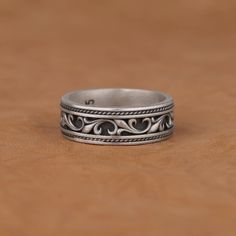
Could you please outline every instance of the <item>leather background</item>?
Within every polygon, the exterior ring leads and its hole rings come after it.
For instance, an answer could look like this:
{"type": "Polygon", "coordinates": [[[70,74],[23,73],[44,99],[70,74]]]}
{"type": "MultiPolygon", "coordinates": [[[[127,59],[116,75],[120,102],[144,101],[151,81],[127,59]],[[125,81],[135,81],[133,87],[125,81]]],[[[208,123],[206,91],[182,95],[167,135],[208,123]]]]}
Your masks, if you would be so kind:
{"type": "Polygon", "coordinates": [[[0,0],[0,200],[0,235],[7,236],[16,235],[20,236],[53,235],[61,236],[86,235],[134,235],[229,236],[236,236],[236,146],[235,142],[236,126],[235,118],[236,114],[236,2],[228,0],[181,0],[175,1],[153,0],[98,0],[68,0],[33,1],[27,0],[0,0]],[[176,105],[176,133],[169,141],[149,145],[129,147],[114,147],[86,145],[67,141],[61,137],[59,129],[59,102],[61,95],[70,90],[98,87],[130,87],[161,90],[169,93],[174,97],[176,105]]]}

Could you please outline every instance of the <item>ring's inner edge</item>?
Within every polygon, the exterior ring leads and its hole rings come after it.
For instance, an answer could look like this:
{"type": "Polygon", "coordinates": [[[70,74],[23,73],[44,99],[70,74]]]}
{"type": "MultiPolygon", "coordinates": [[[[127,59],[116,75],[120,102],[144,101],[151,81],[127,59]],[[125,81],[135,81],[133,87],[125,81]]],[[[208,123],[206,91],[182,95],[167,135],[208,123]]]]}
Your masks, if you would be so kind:
{"type": "Polygon", "coordinates": [[[70,102],[70,105],[76,105],[93,107],[116,108],[126,108],[130,107],[135,108],[153,106],[155,106],[167,100],[167,98],[165,94],[158,92],[150,91],[146,90],[124,89],[95,89],[93,90],[86,90],[67,94],[64,99],[66,99],[66,103],[70,102]]]}

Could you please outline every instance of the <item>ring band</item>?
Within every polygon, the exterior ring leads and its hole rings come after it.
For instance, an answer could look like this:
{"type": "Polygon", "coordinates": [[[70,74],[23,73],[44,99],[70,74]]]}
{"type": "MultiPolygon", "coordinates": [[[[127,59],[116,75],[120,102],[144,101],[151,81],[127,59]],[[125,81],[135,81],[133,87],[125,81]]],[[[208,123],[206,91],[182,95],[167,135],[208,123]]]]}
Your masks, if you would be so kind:
{"type": "Polygon", "coordinates": [[[167,139],[172,135],[174,127],[174,119],[173,115],[174,103],[172,98],[165,93],[154,91],[134,89],[93,89],[89,90],[76,91],[65,94],[61,99],[61,131],[65,138],[75,141],[94,144],[113,145],[133,145],[150,143],[167,139]]]}

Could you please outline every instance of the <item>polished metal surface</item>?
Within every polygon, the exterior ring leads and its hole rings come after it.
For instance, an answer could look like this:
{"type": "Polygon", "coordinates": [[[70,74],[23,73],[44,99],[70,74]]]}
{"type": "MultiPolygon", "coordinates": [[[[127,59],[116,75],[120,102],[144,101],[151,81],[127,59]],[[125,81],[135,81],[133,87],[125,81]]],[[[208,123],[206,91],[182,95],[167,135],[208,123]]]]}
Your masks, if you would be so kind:
{"type": "Polygon", "coordinates": [[[174,106],[173,99],[168,95],[162,92],[134,89],[93,89],[89,90],[76,91],[65,94],[61,100],[61,129],[62,133],[66,138],[71,140],[85,143],[109,145],[130,145],[150,143],[163,140],[168,138],[172,135],[174,127],[174,122],[173,112],[174,106]]]}

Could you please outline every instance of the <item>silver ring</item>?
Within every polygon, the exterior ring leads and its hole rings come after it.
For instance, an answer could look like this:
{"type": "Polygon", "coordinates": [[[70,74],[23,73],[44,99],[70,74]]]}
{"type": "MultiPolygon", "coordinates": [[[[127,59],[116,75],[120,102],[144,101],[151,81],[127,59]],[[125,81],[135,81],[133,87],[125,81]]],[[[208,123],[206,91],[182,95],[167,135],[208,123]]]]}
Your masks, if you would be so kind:
{"type": "Polygon", "coordinates": [[[115,145],[133,145],[150,143],[167,139],[172,135],[174,127],[174,122],[173,112],[174,106],[173,99],[165,93],[161,92],[135,89],[93,89],[89,90],[76,91],[65,94],[61,99],[61,121],[60,125],[62,134],[68,139],[75,141],[92,144],[115,145]]]}

